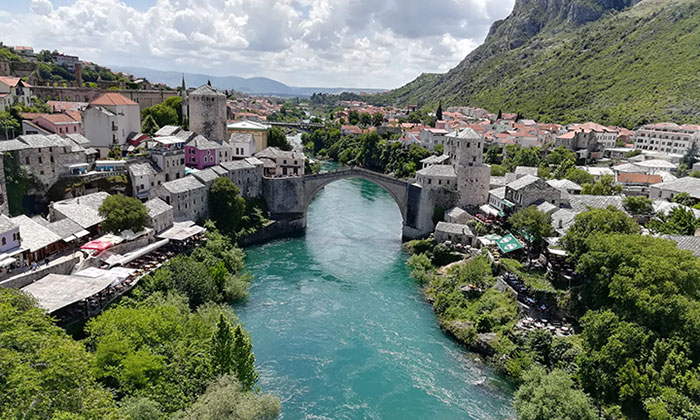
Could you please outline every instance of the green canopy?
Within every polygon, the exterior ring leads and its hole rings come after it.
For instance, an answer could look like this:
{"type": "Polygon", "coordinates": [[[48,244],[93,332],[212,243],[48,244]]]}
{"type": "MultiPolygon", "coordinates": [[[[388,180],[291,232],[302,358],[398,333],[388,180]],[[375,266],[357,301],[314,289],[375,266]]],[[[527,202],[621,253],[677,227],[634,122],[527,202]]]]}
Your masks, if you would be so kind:
{"type": "Polygon", "coordinates": [[[508,234],[500,239],[497,243],[502,252],[507,253],[515,251],[523,248],[523,246],[512,234],[508,234]]]}

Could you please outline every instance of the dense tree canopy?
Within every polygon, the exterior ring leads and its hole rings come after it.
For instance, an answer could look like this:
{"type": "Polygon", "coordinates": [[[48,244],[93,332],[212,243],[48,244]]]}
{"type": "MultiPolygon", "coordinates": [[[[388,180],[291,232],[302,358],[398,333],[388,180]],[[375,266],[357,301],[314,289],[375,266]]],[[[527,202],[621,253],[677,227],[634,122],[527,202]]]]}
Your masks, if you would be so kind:
{"type": "Polygon", "coordinates": [[[156,123],[158,127],[162,127],[166,125],[179,125],[179,119],[177,110],[165,103],[161,103],[143,109],[141,112],[142,121],[145,121],[150,115],[156,123]]]}
{"type": "Polygon", "coordinates": [[[148,219],[148,212],[144,204],[138,199],[118,194],[106,198],[99,208],[99,214],[105,219],[101,224],[101,228],[106,231],[115,233],[119,233],[125,230],[131,230],[134,232],[138,232],[142,230],[148,219]]]}
{"type": "Polygon", "coordinates": [[[541,246],[545,237],[553,236],[553,229],[551,223],[551,218],[548,214],[538,211],[536,206],[532,206],[521,209],[511,216],[508,220],[512,227],[522,233],[528,244],[528,254],[533,246],[541,246]]]}
{"type": "Polygon", "coordinates": [[[281,150],[288,151],[292,150],[292,146],[287,139],[283,129],[279,127],[272,127],[268,129],[267,140],[269,147],[275,147],[281,150]]]}
{"type": "Polygon", "coordinates": [[[599,420],[599,416],[589,397],[582,391],[574,388],[574,382],[566,372],[559,370],[554,370],[548,374],[542,367],[535,367],[524,375],[524,384],[517,391],[515,397],[515,406],[518,412],[518,420],[551,420],[555,419],[570,420],[599,420]]]}
{"type": "Polygon", "coordinates": [[[587,252],[588,248],[587,240],[595,234],[604,233],[621,233],[630,234],[639,232],[639,226],[628,216],[623,212],[613,207],[605,209],[593,209],[576,215],[574,224],[566,233],[560,242],[568,252],[574,259],[587,252]]]}
{"type": "Polygon", "coordinates": [[[69,413],[87,420],[120,419],[111,393],[95,381],[91,371],[94,359],[86,350],[83,344],[72,339],[63,330],[56,326],[43,310],[35,306],[34,300],[27,295],[15,289],[0,288],[0,374],[0,418],[7,419],[25,418],[48,419],[69,413]]]}
{"type": "Polygon", "coordinates": [[[608,196],[617,195],[621,193],[622,189],[621,185],[616,184],[614,177],[611,175],[603,175],[599,180],[592,184],[583,184],[582,194],[591,195],[604,196],[608,196]]]}

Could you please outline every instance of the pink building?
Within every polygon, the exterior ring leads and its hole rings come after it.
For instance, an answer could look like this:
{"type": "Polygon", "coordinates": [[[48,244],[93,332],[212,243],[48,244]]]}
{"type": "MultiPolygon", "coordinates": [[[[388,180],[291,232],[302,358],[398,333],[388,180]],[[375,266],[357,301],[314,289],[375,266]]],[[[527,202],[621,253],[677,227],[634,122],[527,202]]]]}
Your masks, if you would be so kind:
{"type": "Polygon", "coordinates": [[[82,131],[81,122],[79,117],[72,116],[67,113],[59,113],[55,114],[39,114],[32,122],[43,129],[52,133],[57,134],[60,136],[65,136],[68,134],[81,133],[82,131]]]}
{"type": "Polygon", "coordinates": [[[217,165],[217,150],[223,146],[218,143],[207,139],[203,135],[198,135],[186,144],[184,147],[185,150],[186,166],[199,169],[203,169],[217,165]]]}

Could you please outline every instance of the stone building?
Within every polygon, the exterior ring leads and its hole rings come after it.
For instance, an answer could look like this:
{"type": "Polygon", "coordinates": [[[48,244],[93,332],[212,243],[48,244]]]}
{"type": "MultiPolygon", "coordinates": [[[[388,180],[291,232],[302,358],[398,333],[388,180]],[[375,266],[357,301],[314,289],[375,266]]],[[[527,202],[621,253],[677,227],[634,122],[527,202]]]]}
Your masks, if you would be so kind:
{"type": "Polygon", "coordinates": [[[449,156],[455,171],[457,179],[457,190],[459,194],[459,206],[463,208],[477,207],[487,202],[490,179],[490,168],[483,164],[483,143],[480,135],[470,128],[465,128],[447,137],[445,153],[449,156]]]}
{"type": "Polygon", "coordinates": [[[239,188],[243,197],[248,198],[260,197],[263,193],[263,177],[264,165],[262,161],[253,157],[235,161],[222,163],[220,166],[226,170],[226,176],[230,178],[239,188]]]}
{"type": "Polygon", "coordinates": [[[156,191],[156,196],[160,198],[173,207],[173,215],[175,221],[185,221],[187,220],[196,222],[205,218],[208,212],[208,191],[205,185],[200,182],[192,176],[186,176],[186,177],[163,183],[156,191]]]}
{"type": "Polygon", "coordinates": [[[174,220],[173,211],[173,207],[159,198],[153,198],[145,203],[148,213],[148,219],[147,223],[148,227],[154,229],[156,233],[160,233],[173,226],[174,220]]]}
{"type": "Polygon", "coordinates": [[[185,153],[183,149],[177,149],[157,148],[150,151],[151,159],[158,167],[163,174],[163,181],[166,182],[179,179],[185,176],[185,153]]]}
{"type": "Polygon", "coordinates": [[[226,140],[226,114],[227,110],[225,94],[208,85],[203,85],[189,94],[187,103],[189,110],[189,129],[203,136],[209,140],[221,143],[226,140]]]}
{"type": "Polygon", "coordinates": [[[87,139],[80,135],[72,134],[66,137],[61,137],[57,135],[23,135],[13,140],[0,142],[0,152],[9,152],[19,165],[25,166],[37,179],[41,185],[37,189],[45,189],[53,185],[61,176],[70,174],[70,165],[89,163],[94,161],[95,151],[89,147],[85,149],[87,139]]]}
{"type": "Polygon", "coordinates": [[[454,168],[450,165],[433,165],[416,172],[416,181],[425,189],[439,189],[444,188],[453,190],[457,190],[457,178],[454,168]]]}
{"type": "Polygon", "coordinates": [[[548,202],[558,207],[560,206],[562,193],[560,190],[550,185],[542,179],[531,175],[527,175],[510,183],[505,188],[505,195],[506,205],[511,210],[516,211],[532,205],[548,202]]]}
{"type": "Polygon", "coordinates": [[[129,163],[128,168],[128,173],[132,187],[132,196],[141,199],[148,199],[158,186],[162,184],[163,174],[156,169],[150,161],[137,161],[139,162],[129,163]]]}
{"type": "Polygon", "coordinates": [[[305,155],[301,153],[290,151],[283,151],[274,147],[268,147],[260,152],[256,153],[255,157],[261,160],[265,165],[265,176],[271,177],[300,176],[304,176],[305,155]]]}
{"type": "Polygon", "coordinates": [[[435,240],[440,243],[450,241],[453,243],[458,243],[465,245],[473,246],[476,238],[474,234],[467,225],[445,222],[439,222],[435,229],[435,240]]]}

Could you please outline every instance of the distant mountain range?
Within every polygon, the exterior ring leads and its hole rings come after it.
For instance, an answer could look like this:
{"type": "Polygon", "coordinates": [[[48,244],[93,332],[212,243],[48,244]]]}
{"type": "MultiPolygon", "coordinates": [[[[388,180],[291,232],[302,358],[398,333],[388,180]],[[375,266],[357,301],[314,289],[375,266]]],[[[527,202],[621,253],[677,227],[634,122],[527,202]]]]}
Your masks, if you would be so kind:
{"type": "MultiPolygon", "coordinates": [[[[338,94],[343,92],[358,93],[375,93],[385,91],[381,89],[328,88],[318,87],[298,87],[290,86],[272,79],[261,77],[245,78],[233,76],[227,76],[221,77],[202,74],[184,73],[187,87],[198,87],[211,81],[212,85],[223,90],[235,90],[246,94],[263,95],[308,97],[315,93],[323,93],[338,94]]],[[[180,86],[183,73],[174,71],[163,71],[145,68],[124,66],[109,66],[112,70],[132,74],[137,77],[143,77],[154,83],[162,83],[173,87],[180,86]]]]}

